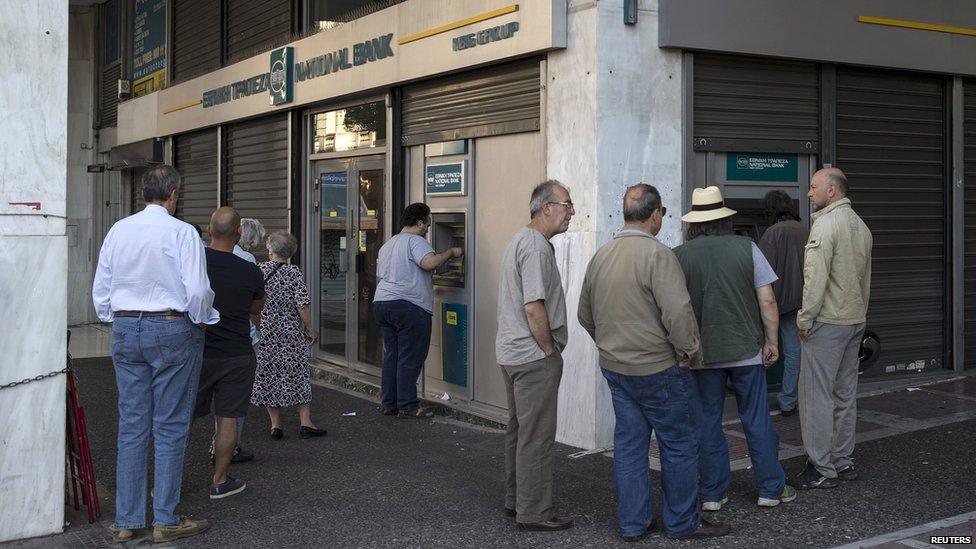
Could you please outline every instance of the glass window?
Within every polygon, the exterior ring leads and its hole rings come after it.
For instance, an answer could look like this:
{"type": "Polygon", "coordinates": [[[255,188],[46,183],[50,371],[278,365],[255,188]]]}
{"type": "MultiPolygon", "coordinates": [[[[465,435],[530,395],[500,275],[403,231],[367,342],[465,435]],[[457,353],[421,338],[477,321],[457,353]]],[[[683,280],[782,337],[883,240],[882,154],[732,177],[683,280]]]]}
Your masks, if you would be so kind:
{"type": "Polygon", "coordinates": [[[393,3],[388,0],[308,0],[309,30],[324,30],[332,28],[344,22],[348,22],[388,6],[393,3]]]}
{"type": "Polygon", "coordinates": [[[313,153],[338,152],[365,148],[386,147],[386,119],[384,102],[380,101],[314,115],[314,126],[313,153]]]}
{"type": "Polygon", "coordinates": [[[120,57],[121,35],[120,37],[121,23],[120,0],[108,0],[104,5],[104,35],[103,37],[104,43],[103,47],[104,57],[103,61],[106,66],[118,61],[120,57]]]}

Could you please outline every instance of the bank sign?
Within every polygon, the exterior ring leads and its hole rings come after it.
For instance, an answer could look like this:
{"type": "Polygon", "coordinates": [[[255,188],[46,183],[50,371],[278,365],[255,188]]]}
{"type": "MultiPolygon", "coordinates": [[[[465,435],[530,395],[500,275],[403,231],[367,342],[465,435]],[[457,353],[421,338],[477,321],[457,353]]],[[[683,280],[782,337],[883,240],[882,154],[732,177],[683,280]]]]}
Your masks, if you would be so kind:
{"type": "Polygon", "coordinates": [[[797,154],[736,153],[727,153],[726,176],[726,181],[759,181],[796,182],[798,174],[797,167],[797,154]]]}
{"type": "Polygon", "coordinates": [[[394,56],[392,45],[393,34],[391,33],[361,42],[296,63],[293,58],[293,47],[280,48],[271,52],[268,73],[260,74],[204,92],[202,98],[202,108],[210,108],[259,93],[269,93],[270,104],[274,106],[286,104],[292,101],[295,83],[325,76],[394,56]]]}

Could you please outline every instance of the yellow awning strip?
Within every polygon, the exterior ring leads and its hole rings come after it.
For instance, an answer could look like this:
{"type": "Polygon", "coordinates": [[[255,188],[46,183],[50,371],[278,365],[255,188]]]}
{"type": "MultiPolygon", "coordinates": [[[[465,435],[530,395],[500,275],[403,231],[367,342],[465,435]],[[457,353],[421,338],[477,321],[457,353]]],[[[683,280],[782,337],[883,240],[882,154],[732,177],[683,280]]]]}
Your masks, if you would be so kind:
{"type": "Polygon", "coordinates": [[[858,22],[870,24],[907,28],[971,36],[976,36],[976,29],[970,28],[952,26],[893,19],[868,16],[858,16],[858,22]]]}
{"type": "Polygon", "coordinates": [[[463,19],[424,31],[406,36],[397,41],[397,45],[402,45],[463,27],[469,25],[490,19],[513,13],[518,11],[518,4],[508,6],[463,19]]]}
{"type": "Polygon", "coordinates": [[[188,108],[198,105],[202,104],[202,98],[197,100],[163,110],[163,114],[167,114],[188,108]]]}

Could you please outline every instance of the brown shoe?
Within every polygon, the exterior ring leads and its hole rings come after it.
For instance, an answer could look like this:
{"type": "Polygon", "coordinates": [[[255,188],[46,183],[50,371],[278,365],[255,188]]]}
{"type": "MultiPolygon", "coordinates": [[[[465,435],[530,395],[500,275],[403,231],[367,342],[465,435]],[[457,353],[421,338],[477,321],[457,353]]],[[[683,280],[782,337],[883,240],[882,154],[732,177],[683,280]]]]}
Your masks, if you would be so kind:
{"type": "Polygon", "coordinates": [[[206,519],[195,520],[184,517],[180,517],[180,521],[177,525],[155,526],[153,533],[153,541],[156,543],[166,542],[193,536],[204,532],[209,529],[210,524],[206,519]]]}
{"type": "Polygon", "coordinates": [[[116,526],[112,523],[107,529],[111,536],[112,541],[116,543],[124,543],[133,539],[134,533],[132,529],[122,528],[116,526]]]}
{"type": "Polygon", "coordinates": [[[573,521],[571,518],[559,517],[554,517],[549,520],[535,523],[518,523],[519,530],[534,531],[549,531],[569,529],[573,526],[573,521]]]}

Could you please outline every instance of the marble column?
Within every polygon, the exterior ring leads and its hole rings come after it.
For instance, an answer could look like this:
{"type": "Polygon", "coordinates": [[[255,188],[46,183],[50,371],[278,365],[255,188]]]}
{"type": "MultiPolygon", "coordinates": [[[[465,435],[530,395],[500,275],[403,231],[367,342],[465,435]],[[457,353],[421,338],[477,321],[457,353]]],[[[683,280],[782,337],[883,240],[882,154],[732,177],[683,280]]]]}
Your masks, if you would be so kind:
{"type": "Polygon", "coordinates": [[[564,355],[564,372],[560,391],[557,441],[590,450],[611,445],[614,422],[609,390],[599,368],[597,348],[575,318],[580,289],[588,260],[622,225],[622,197],[626,187],[642,181],[657,187],[669,212],[659,238],[669,246],[679,245],[682,178],[682,152],[681,53],[657,48],[657,0],[640,0],[638,25],[623,25],[623,0],[569,0],[569,43],[567,49],[548,54],[546,86],[546,118],[547,176],[568,184],[577,210],[569,231],[553,240],[567,296],[570,340],[564,355]]]}
{"type": "MultiPolygon", "coordinates": [[[[0,385],[64,368],[66,356],[67,250],[65,231],[66,150],[68,74],[68,3],[61,0],[4,0],[0,5],[0,118],[3,122],[0,134],[0,301],[5,309],[0,317],[0,385]]],[[[65,377],[61,375],[0,391],[0,542],[61,532],[64,518],[65,377]]],[[[90,88],[76,91],[91,94],[90,88]]]]}

